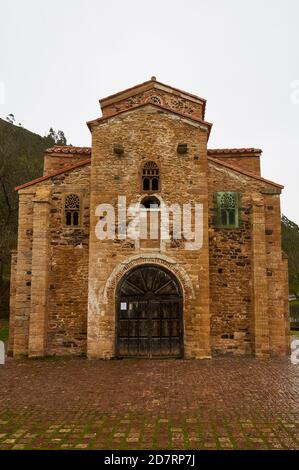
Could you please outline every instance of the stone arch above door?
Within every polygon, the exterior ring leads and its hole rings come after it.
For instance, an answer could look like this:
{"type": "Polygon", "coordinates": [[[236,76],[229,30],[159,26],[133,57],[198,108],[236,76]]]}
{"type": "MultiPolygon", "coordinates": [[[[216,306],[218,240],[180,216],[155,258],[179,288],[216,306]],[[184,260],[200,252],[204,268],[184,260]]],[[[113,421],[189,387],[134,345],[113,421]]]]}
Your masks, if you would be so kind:
{"type": "Polygon", "coordinates": [[[133,256],[123,261],[113,270],[106,283],[103,294],[103,303],[106,304],[110,301],[114,302],[117,286],[122,277],[126,275],[132,268],[146,264],[150,264],[160,266],[165,268],[177,278],[182,288],[183,299],[194,299],[194,291],[192,283],[188,275],[182,266],[175,260],[167,256],[159,254],[144,254],[133,256]]]}

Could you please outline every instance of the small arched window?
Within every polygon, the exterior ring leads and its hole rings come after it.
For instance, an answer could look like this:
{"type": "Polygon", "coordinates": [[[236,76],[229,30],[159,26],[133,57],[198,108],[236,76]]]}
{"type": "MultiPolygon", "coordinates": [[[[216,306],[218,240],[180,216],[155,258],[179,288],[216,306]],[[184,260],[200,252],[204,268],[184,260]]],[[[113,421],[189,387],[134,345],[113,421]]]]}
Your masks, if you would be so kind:
{"type": "Polygon", "coordinates": [[[158,177],[157,179],[156,177],[152,179],[152,190],[154,191],[158,191],[158,177]]]}
{"type": "Polygon", "coordinates": [[[220,228],[238,228],[240,223],[239,219],[240,203],[240,194],[236,192],[219,192],[215,194],[216,210],[216,225],[220,228]]]}
{"type": "Polygon", "coordinates": [[[153,161],[149,161],[143,166],[142,175],[142,187],[143,191],[158,191],[159,189],[159,169],[158,165],[154,162],[153,161]]]}
{"type": "Polygon", "coordinates": [[[74,194],[68,194],[65,198],[65,222],[67,226],[75,226],[73,227],[79,226],[80,206],[80,199],[78,195],[74,194]]]}
{"type": "Polygon", "coordinates": [[[143,178],[143,190],[148,191],[150,190],[150,179],[148,178],[143,178]]]}

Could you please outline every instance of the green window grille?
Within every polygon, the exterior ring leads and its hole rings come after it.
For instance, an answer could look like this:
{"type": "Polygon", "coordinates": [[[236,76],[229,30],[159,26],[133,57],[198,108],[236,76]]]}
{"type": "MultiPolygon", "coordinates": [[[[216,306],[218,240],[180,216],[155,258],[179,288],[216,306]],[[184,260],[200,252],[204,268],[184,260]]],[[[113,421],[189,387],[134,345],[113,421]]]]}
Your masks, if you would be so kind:
{"type": "Polygon", "coordinates": [[[236,192],[215,192],[216,214],[216,226],[220,228],[238,228],[239,226],[240,193],[236,192]]]}

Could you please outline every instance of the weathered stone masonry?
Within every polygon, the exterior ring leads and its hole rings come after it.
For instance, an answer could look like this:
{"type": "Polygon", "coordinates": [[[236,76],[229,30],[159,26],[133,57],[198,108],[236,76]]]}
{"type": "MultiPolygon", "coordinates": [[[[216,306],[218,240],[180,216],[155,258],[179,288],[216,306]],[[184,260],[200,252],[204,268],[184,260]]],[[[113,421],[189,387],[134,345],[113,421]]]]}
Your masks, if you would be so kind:
{"type": "Polygon", "coordinates": [[[280,194],[282,187],[260,177],[260,149],[206,149],[212,125],[204,120],[206,101],[200,98],[152,80],[100,101],[104,116],[88,123],[92,133],[92,147],[55,147],[45,152],[44,176],[19,188],[19,230],[17,251],[12,258],[11,306],[9,350],[14,356],[73,355],[86,355],[91,358],[113,358],[117,353],[117,288],[127,274],[138,267],[155,266],[172,273],[182,291],[183,353],[186,358],[202,358],[214,355],[254,355],[259,358],[289,354],[287,260],[282,256],[280,225],[280,194]],[[203,246],[195,251],[185,250],[183,242],[173,240],[135,244],[132,240],[100,240],[94,235],[97,222],[96,207],[102,203],[117,204],[118,195],[126,196],[127,205],[141,202],[146,195],[141,183],[142,167],[148,161],[156,162],[159,172],[159,189],[154,195],[166,204],[199,203],[203,204],[203,246]],[[219,227],[214,195],[219,192],[232,192],[240,194],[239,223],[236,227],[219,227]],[[65,203],[67,195],[74,195],[78,205],[70,208],[67,216],[65,203]],[[180,153],[177,147],[183,143],[187,150],[180,153]]]}

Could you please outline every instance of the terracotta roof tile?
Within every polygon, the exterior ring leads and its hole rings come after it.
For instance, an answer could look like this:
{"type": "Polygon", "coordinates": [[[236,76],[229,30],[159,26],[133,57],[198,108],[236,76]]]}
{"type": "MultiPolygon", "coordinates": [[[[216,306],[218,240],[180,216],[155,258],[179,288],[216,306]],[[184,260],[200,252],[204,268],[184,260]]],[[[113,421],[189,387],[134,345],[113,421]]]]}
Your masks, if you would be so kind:
{"type": "Polygon", "coordinates": [[[84,154],[88,155],[91,154],[91,147],[84,147],[66,146],[62,146],[56,145],[51,148],[45,150],[45,153],[52,153],[71,154],[84,154]]]}
{"type": "Polygon", "coordinates": [[[235,154],[254,153],[262,153],[262,151],[261,149],[251,148],[224,148],[222,149],[208,149],[208,155],[214,155],[231,154],[235,154]]]}

